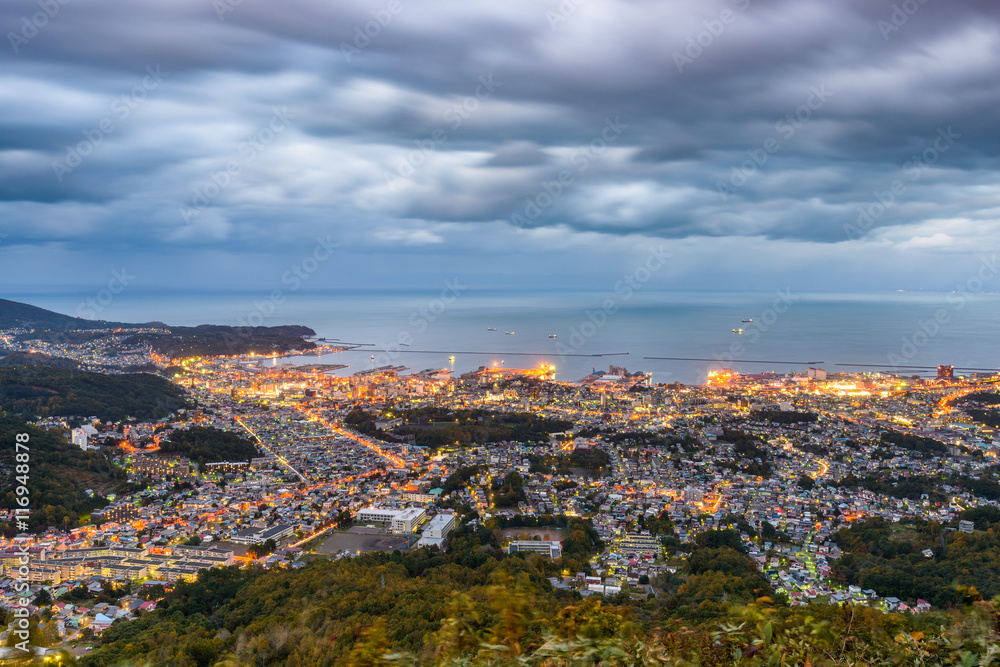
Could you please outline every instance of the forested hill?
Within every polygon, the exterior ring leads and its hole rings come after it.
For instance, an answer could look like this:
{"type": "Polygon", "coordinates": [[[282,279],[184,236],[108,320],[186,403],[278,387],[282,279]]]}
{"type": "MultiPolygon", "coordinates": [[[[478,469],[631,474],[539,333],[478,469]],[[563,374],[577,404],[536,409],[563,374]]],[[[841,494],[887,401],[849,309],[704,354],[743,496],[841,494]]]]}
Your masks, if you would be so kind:
{"type": "MultiPolygon", "coordinates": [[[[124,482],[124,473],[99,452],[83,450],[67,441],[65,434],[40,429],[10,418],[0,416],[0,466],[2,470],[4,491],[3,508],[17,508],[15,490],[20,484],[18,467],[17,454],[27,454],[27,487],[30,491],[30,515],[28,521],[28,530],[37,531],[53,526],[63,529],[74,528],[91,512],[108,504],[102,494],[114,490],[124,482]],[[17,434],[28,434],[26,446],[15,452],[17,434]],[[93,496],[86,493],[87,489],[94,490],[93,496]]],[[[7,538],[24,531],[5,521],[0,521],[0,530],[7,538]]]]}
{"type": "Polygon", "coordinates": [[[15,351],[0,358],[0,367],[6,367],[30,365],[45,366],[57,368],[75,369],[79,367],[79,363],[69,358],[52,356],[40,353],[15,351]]]}
{"type": "Polygon", "coordinates": [[[205,463],[225,461],[234,462],[240,461],[247,462],[261,454],[253,443],[237,434],[212,427],[194,427],[187,429],[173,431],[167,440],[160,443],[160,453],[179,453],[198,463],[199,468],[203,468],[205,463]]]}
{"type": "Polygon", "coordinates": [[[201,325],[194,327],[170,327],[166,331],[137,334],[125,341],[129,345],[147,344],[159,353],[172,358],[199,356],[227,356],[255,352],[259,354],[280,353],[292,350],[307,350],[316,348],[315,343],[303,339],[315,335],[315,331],[307,327],[295,325],[263,327],[238,327],[215,325],[201,325]]]}
{"type": "Polygon", "coordinates": [[[935,522],[909,518],[893,524],[877,517],[855,522],[838,532],[835,539],[846,553],[834,563],[834,574],[845,584],[854,584],[875,590],[879,595],[896,597],[911,604],[922,598],[937,607],[956,605],[972,591],[988,599],[1000,597],[1000,579],[996,576],[1000,568],[1000,509],[989,505],[963,511],[961,518],[973,522],[976,529],[973,533],[960,532],[935,522]]]}
{"type": "Polygon", "coordinates": [[[116,623],[103,633],[95,650],[80,660],[86,667],[135,665],[301,667],[414,665],[627,666],[640,665],[762,667],[766,665],[976,665],[987,652],[999,650],[991,605],[969,606],[950,615],[891,616],[870,608],[818,604],[793,609],[774,598],[765,579],[743,552],[734,531],[711,531],[699,540],[677,574],[655,582],[656,593],[583,598],[578,593],[553,587],[548,577],[559,576],[567,564],[533,554],[503,555],[492,529],[456,528],[447,553],[426,551],[379,553],[333,561],[320,559],[298,570],[218,569],[204,572],[196,583],[178,583],[154,611],[134,621],[116,623]]]}
{"type": "Polygon", "coordinates": [[[33,329],[31,333],[23,334],[23,338],[64,342],[88,339],[103,334],[99,331],[119,328],[146,329],[140,333],[136,333],[124,342],[129,346],[148,345],[160,354],[171,357],[237,355],[251,352],[268,353],[313,349],[317,345],[303,338],[315,335],[315,331],[305,326],[293,325],[265,326],[231,326],[208,324],[196,326],[170,326],[161,322],[127,323],[85,319],[66,315],[23,303],[0,299],[0,329],[20,328],[33,329]]]}
{"type": "Polygon", "coordinates": [[[183,389],[160,377],[149,374],[106,374],[36,365],[0,366],[0,409],[8,415],[27,420],[49,416],[95,416],[104,421],[117,421],[128,418],[143,420],[160,419],[187,405],[183,389]]]}

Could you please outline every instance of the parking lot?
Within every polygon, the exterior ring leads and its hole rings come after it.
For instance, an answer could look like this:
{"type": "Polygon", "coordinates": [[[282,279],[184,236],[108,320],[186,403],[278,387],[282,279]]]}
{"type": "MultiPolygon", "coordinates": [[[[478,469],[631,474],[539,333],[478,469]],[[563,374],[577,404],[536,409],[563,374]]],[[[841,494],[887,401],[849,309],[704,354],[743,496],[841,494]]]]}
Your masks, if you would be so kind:
{"type": "Polygon", "coordinates": [[[363,534],[348,532],[339,532],[333,534],[316,549],[317,553],[326,554],[337,554],[343,550],[347,550],[354,554],[376,551],[392,551],[398,549],[404,549],[412,539],[408,537],[388,534],[363,534]]]}

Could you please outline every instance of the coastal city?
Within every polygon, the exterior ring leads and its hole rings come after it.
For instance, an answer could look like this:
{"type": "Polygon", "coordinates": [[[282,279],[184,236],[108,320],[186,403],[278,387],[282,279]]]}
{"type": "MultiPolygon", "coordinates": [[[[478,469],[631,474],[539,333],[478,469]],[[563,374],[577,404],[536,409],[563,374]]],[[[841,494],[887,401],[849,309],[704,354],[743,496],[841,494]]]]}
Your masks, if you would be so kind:
{"type": "MultiPolygon", "coordinates": [[[[57,356],[112,375],[138,365],[167,376],[183,394],[186,406],[155,420],[102,420],[93,415],[55,414],[34,419],[33,426],[62,433],[74,447],[106,456],[125,482],[117,491],[87,490],[104,501],[76,526],[55,525],[6,537],[0,544],[0,603],[9,609],[19,605],[18,573],[27,569],[33,613],[40,613],[49,643],[80,647],[121,619],[134,619],[155,608],[164,591],[220,566],[299,568],[317,559],[342,559],[373,551],[446,550],[454,530],[491,525],[508,554],[526,552],[553,559],[563,556],[568,521],[582,520],[596,532],[602,548],[552,580],[552,586],[587,596],[657,596],[657,582],[678,571],[700,533],[716,529],[736,530],[748,556],[787,603],[863,604],[898,612],[930,610],[931,601],[890,596],[837,579],[834,565],[845,553],[835,538],[838,530],[862,519],[935,521],[966,533],[978,529],[962,512],[998,502],[997,429],[972,418],[1000,379],[995,373],[960,374],[943,365],[933,377],[887,373],[838,373],[811,366],[800,373],[710,371],[703,385],[654,384],[651,373],[613,365],[575,381],[555,380],[556,359],[531,369],[488,366],[457,375],[446,369],[387,366],[352,372],[343,364],[295,365],[277,353],[168,358],[130,342],[135,331],[108,331],[98,344],[24,341],[25,329],[0,331],[7,352],[57,356]],[[188,435],[221,432],[252,448],[234,459],[180,453],[174,444],[188,435]],[[933,489],[912,489],[917,480],[934,480],[933,489]]],[[[11,505],[3,518],[12,525],[19,516],[11,505]]]]}
{"type": "Polygon", "coordinates": [[[800,2],[790,0],[192,1],[26,0],[0,3],[6,46],[0,146],[0,577],[0,667],[998,667],[1000,660],[1000,145],[1000,4],[997,0],[800,2]]]}

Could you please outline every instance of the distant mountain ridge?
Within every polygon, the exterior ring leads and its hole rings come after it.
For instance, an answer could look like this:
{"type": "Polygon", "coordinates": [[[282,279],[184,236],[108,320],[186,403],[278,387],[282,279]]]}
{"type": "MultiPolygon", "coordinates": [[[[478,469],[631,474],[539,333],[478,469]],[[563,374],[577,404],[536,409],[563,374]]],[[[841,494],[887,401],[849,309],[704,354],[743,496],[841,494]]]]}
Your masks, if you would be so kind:
{"type": "Polygon", "coordinates": [[[158,331],[136,334],[128,339],[128,345],[148,345],[158,353],[173,357],[196,356],[237,355],[251,352],[270,353],[314,349],[316,344],[303,338],[315,335],[315,331],[307,327],[296,325],[241,327],[208,324],[196,326],[170,326],[158,321],[142,323],[128,323],[85,319],[62,314],[32,305],[0,298],[0,329],[29,328],[35,331],[23,338],[56,341],[65,339],[71,331],[85,337],[92,331],[119,328],[144,328],[158,331]]]}
{"type": "Polygon", "coordinates": [[[96,329],[123,326],[133,326],[122,323],[98,320],[88,320],[59,313],[28,304],[0,298],[0,329],[7,329],[17,327],[44,329],[76,330],[81,329],[96,329]]]}

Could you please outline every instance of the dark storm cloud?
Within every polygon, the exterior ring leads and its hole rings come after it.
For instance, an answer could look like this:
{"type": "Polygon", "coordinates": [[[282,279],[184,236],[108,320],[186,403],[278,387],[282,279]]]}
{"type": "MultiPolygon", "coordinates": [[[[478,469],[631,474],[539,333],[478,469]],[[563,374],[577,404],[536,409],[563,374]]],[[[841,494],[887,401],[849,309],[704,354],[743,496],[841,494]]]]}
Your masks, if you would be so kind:
{"type": "Polygon", "coordinates": [[[494,3],[382,1],[338,3],[185,0],[151,5],[112,0],[0,6],[8,51],[0,85],[6,102],[0,114],[0,207],[4,230],[34,229],[11,237],[6,245],[72,240],[79,243],[254,247],[294,243],[302,234],[360,226],[379,231],[356,239],[359,248],[460,244],[464,227],[550,229],[595,245],[592,234],[675,238],[744,236],[829,244],[853,242],[845,229],[899,180],[904,187],[862,233],[869,239],[939,219],[982,221],[975,234],[996,233],[1000,142],[994,118],[1000,102],[1000,9],[995,2],[926,0],[826,3],[783,0],[649,1],[602,0],[494,3]],[[121,98],[134,93],[152,66],[169,74],[122,115],[121,98]],[[268,135],[268,120],[278,107],[293,114],[286,130],[268,135]],[[941,130],[957,137],[945,150],[934,149],[941,130]],[[59,170],[75,153],[88,151],[68,173],[59,170]],[[88,140],[108,117],[115,127],[88,140]],[[623,126],[611,139],[606,132],[609,123],[623,126]]]}

